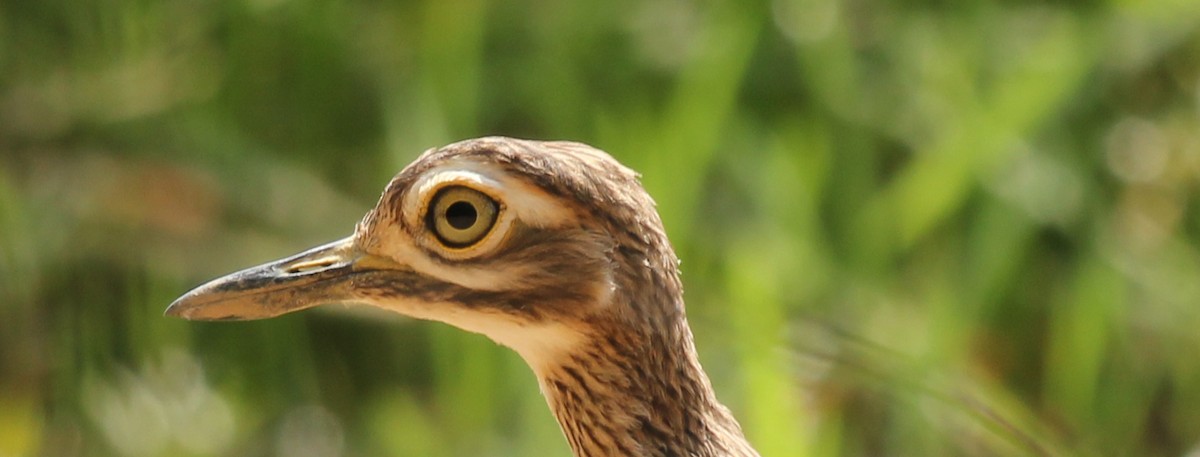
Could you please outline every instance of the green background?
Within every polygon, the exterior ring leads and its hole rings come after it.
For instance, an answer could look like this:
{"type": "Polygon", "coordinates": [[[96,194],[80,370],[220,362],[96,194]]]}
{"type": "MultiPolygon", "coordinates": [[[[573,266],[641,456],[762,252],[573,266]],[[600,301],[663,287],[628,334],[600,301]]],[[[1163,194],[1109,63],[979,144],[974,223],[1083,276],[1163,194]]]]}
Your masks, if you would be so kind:
{"type": "Polygon", "coordinates": [[[0,1],[0,456],[498,456],[569,455],[532,375],[517,356],[485,339],[444,326],[338,307],[250,323],[190,323],[161,316],[169,301],[206,279],[347,235],[392,175],[428,147],[488,134],[584,141],[606,150],[643,174],[681,257],[691,320],[705,367],[760,451],[769,456],[1083,455],[1184,456],[1200,452],[1200,4],[1189,0],[1044,2],[835,0],[586,2],[526,1],[124,1],[0,1]]]}

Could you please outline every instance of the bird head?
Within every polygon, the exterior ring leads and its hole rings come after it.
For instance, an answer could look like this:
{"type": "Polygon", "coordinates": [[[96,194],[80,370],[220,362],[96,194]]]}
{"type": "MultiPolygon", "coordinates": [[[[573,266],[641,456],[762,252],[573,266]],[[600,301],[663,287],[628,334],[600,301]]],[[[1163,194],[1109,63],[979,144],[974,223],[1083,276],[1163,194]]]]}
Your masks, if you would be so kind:
{"type": "Polygon", "coordinates": [[[390,180],[377,205],[358,223],[352,236],[301,253],[217,278],[185,294],[169,306],[166,314],[194,320],[246,320],[268,318],[324,304],[337,303],[371,305],[415,318],[439,321],[486,336],[519,352],[535,369],[597,336],[599,327],[657,325],[683,317],[677,262],[650,197],[642,188],[635,173],[601,151],[579,143],[531,141],[492,137],[465,141],[428,151],[390,180]]]}

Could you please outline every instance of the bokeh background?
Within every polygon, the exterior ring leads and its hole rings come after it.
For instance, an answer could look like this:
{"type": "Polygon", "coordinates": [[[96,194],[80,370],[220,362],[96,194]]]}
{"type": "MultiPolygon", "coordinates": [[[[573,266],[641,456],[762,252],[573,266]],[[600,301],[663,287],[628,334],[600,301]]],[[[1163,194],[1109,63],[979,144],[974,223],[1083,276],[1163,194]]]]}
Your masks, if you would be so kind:
{"type": "Polygon", "coordinates": [[[483,338],[442,326],[352,309],[326,309],[250,323],[190,323],[161,316],[170,300],[206,279],[347,235],[393,174],[426,148],[487,134],[585,141],[608,151],[643,174],[682,260],[691,321],[713,383],[765,456],[1083,455],[1198,456],[1200,448],[1200,4],[1189,0],[1092,2],[815,0],[500,1],[252,0],[236,1],[0,1],[0,456],[484,456],[569,455],[530,373],[517,356],[483,338]]]}

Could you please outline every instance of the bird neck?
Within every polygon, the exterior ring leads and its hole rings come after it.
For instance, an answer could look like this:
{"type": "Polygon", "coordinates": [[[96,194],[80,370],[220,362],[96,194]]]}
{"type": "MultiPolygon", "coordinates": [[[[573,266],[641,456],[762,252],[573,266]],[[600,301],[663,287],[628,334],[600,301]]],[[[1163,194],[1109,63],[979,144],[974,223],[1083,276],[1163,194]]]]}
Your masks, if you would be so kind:
{"type": "Polygon", "coordinates": [[[542,389],[575,455],[581,457],[626,456],[758,456],[745,439],[739,425],[727,409],[719,403],[697,358],[690,331],[684,320],[672,328],[646,332],[627,329],[619,324],[601,324],[587,341],[538,373],[542,389]]]}

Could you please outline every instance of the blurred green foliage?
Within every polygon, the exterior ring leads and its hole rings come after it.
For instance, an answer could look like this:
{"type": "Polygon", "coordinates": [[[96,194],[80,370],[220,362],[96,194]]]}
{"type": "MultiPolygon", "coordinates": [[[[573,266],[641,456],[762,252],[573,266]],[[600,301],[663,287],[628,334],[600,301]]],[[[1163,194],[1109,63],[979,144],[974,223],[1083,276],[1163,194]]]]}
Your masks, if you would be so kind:
{"type": "Polygon", "coordinates": [[[1200,441],[1200,4],[1187,0],[1082,2],[833,0],[584,2],[246,0],[242,1],[0,1],[0,456],[139,456],[568,455],[529,371],[515,355],[474,334],[357,310],[321,310],[252,323],[189,323],[161,317],[170,300],[205,279],[348,234],[392,174],[426,148],[485,134],[577,140],[599,146],[641,172],[683,260],[691,320],[715,386],[764,455],[1196,455],[1200,441]]]}

